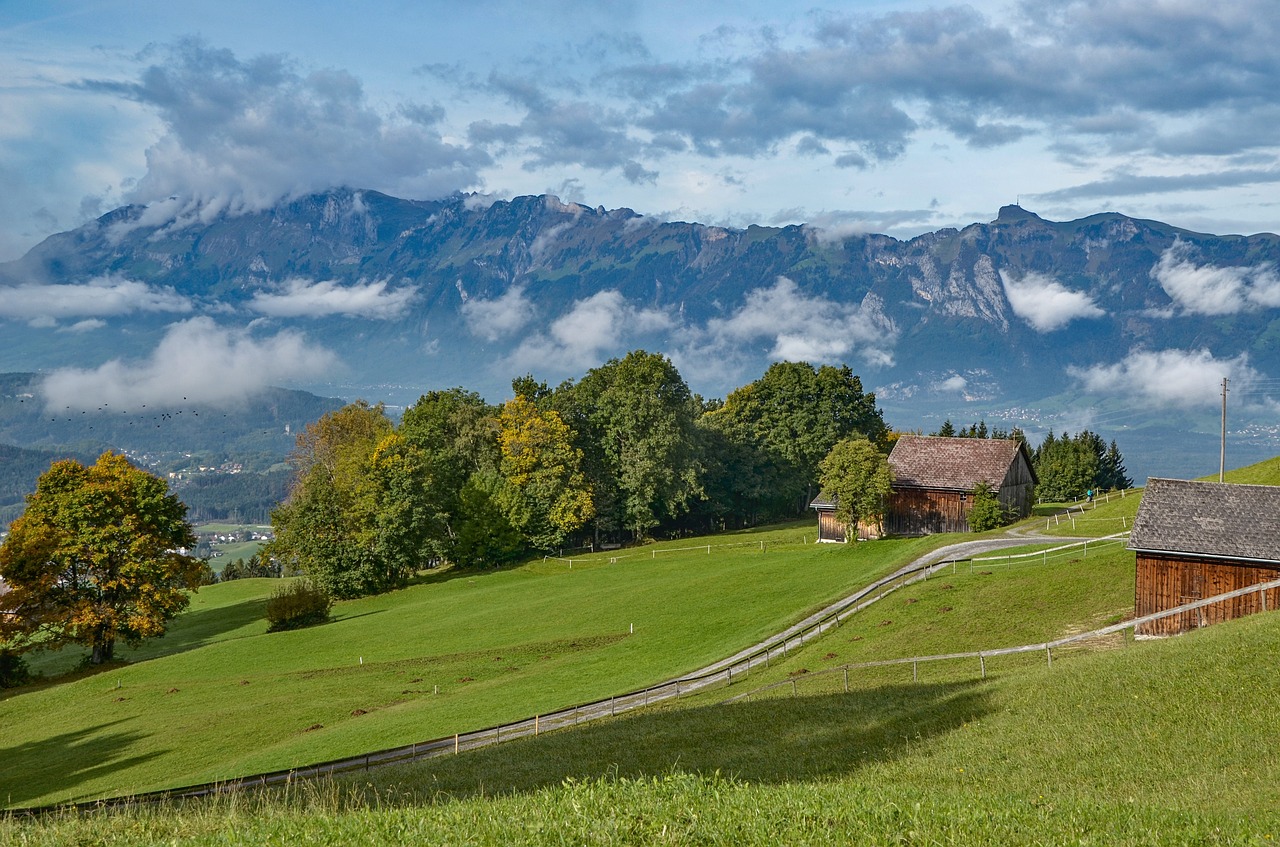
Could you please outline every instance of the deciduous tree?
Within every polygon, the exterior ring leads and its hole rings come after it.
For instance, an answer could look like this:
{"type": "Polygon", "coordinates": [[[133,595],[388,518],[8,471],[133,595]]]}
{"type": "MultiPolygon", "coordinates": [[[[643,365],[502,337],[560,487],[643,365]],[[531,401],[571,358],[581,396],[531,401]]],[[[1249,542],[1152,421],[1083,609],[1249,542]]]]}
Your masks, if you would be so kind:
{"type": "Polygon", "coordinates": [[[91,648],[91,663],[98,664],[111,660],[117,640],[134,646],[147,638],[163,635],[170,620],[189,605],[188,592],[198,589],[203,562],[183,552],[195,546],[196,538],[186,519],[186,506],[170,493],[164,481],[131,465],[122,455],[105,452],[89,467],[72,460],[56,462],[39,479],[22,516],[13,525],[0,551],[0,575],[12,590],[0,597],[0,624],[6,637],[27,646],[53,647],[73,642],[91,648]]]}
{"type": "Polygon", "coordinates": [[[567,535],[583,527],[594,513],[590,487],[581,469],[583,453],[572,444],[572,432],[556,411],[540,411],[526,396],[518,395],[503,405],[499,418],[500,469],[504,483],[499,499],[510,522],[534,547],[545,550],[559,546],[567,535]]]}
{"type": "Polygon", "coordinates": [[[867,521],[882,525],[885,504],[892,488],[892,474],[886,457],[864,436],[859,435],[840,440],[820,463],[819,476],[823,491],[834,498],[836,504],[835,517],[847,526],[846,533],[853,533],[860,522],[867,521]]]}

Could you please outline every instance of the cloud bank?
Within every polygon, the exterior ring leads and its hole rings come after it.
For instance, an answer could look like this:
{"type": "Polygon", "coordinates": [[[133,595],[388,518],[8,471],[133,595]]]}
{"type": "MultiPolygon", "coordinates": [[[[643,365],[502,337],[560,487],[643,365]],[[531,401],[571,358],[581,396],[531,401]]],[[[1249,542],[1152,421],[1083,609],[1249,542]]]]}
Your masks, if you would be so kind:
{"type": "Polygon", "coordinates": [[[209,317],[197,317],[171,325],[149,358],[132,362],[116,359],[92,369],[67,368],[52,372],[41,383],[40,392],[48,409],[93,409],[108,403],[115,409],[127,410],[145,405],[170,406],[184,402],[219,407],[234,406],[274,384],[322,375],[337,365],[335,354],[306,340],[302,335],[288,330],[266,337],[254,337],[249,330],[220,327],[209,317]]]}
{"type": "Polygon", "coordinates": [[[318,318],[336,315],[384,320],[400,317],[419,292],[416,287],[408,286],[395,290],[388,290],[388,281],[361,282],[345,286],[335,281],[312,282],[298,277],[284,282],[283,291],[276,293],[257,292],[249,303],[249,307],[260,314],[281,318],[295,317],[318,318]]]}
{"type": "Polygon", "coordinates": [[[516,371],[534,366],[564,373],[577,373],[599,364],[613,351],[624,350],[633,342],[645,336],[668,330],[675,326],[675,319],[664,310],[639,308],[631,304],[617,290],[606,290],[574,302],[567,312],[556,319],[544,330],[527,337],[508,358],[508,366],[516,371]]]}
{"type": "Polygon", "coordinates": [[[27,284],[0,288],[0,319],[23,320],[39,326],[52,326],[59,320],[77,318],[102,318],[143,312],[162,313],[184,313],[193,310],[190,301],[170,288],[154,288],[144,283],[115,276],[97,278],[87,283],[49,285],[27,284]]]}
{"type": "Polygon", "coordinates": [[[514,335],[534,319],[534,305],[525,295],[525,287],[517,284],[495,299],[470,299],[463,302],[460,309],[468,330],[471,334],[491,342],[514,335]]]}
{"type": "Polygon", "coordinates": [[[1163,252],[1150,274],[1185,313],[1207,315],[1227,315],[1255,309],[1280,307],[1280,277],[1275,266],[1269,263],[1254,267],[1219,267],[1195,264],[1193,246],[1185,241],[1178,240],[1163,252]]]}
{"type": "Polygon", "coordinates": [[[1206,349],[1194,351],[1171,349],[1160,351],[1135,350],[1118,363],[1085,368],[1069,367],[1068,372],[1085,391],[1103,395],[1123,396],[1135,402],[1168,407],[1211,407],[1221,401],[1221,380],[1226,377],[1238,388],[1246,387],[1261,378],[1261,374],[1250,366],[1245,353],[1230,359],[1217,359],[1206,349]]]}
{"type": "Polygon", "coordinates": [[[1087,293],[1070,290],[1047,274],[1028,272],[1016,281],[1009,272],[1002,270],[1000,275],[1006,295],[1015,314],[1039,332],[1044,333],[1060,329],[1075,319],[1101,317],[1106,314],[1087,293]]]}
{"type": "Polygon", "coordinates": [[[343,185],[372,188],[403,196],[438,197],[479,183],[478,169],[491,161],[487,154],[477,148],[445,141],[435,123],[441,118],[438,110],[407,105],[391,110],[377,108],[368,101],[361,82],[347,71],[328,69],[300,70],[294,62],[280,55],[264,55],[242,60],[229,50],[213,48],[199,39],[184,39],[166,48],[162,60],[145,68],[137,82],[86,81],[81,88],[125,96],[154,110],[164,124],[164,135],[146,150],[147,170],[129,199],[139,203],[168,202],[169,213],[178,219],[266,209],[279,200],[343,185]]]}

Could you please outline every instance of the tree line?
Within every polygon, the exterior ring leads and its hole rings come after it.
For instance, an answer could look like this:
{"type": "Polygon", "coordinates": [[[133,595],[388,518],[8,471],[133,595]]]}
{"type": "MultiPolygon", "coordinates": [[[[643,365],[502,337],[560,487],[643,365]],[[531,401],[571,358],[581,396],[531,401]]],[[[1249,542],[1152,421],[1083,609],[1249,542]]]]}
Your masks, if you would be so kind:
{"type": "Polygon", "coordinates": [[[1056,436],[1051,429],[1039,446],[1032,447],[1021,429],[1016,427],[1008,431],[997,428],[989,428],[984,420],[958,429],[949,419],[932,435],[971,438],[1010,438],[1018,440],[1028,447],[1038,481],[1036,492],[1041,501],[1066,502],[1084,498],[1091,492],[1129,489],[1134,481],[1128,476],[1123,457],[1114,438],[1109,444],[1098,434],[1084,428],[1073,436],[1066,432],[1056,436]]]}
{"type": "Polygon", "coordinates": [[[816,491],[819,464],[837,442],[856,434],[883,449],[888,433],[875,400],[849,368],[789,362],[773,364],[761,378],[719,400],[706,401],[692,393],[671,360],[658,354],[635,350],[552,389],[529,374],[513,381],[513,397],[496,407],[463,388],[425,393],[395,424],[382,407],[356,402],[326,415],[300,434],[293,460],[297,478],[287,500],[272,513],[276,539],[266,549],[290,571],[307,572],[337,597],[356,596],[403,584],[426,558],[468,567],[497,566],[534,552],[744,526],[803,514],[816,491]]]}

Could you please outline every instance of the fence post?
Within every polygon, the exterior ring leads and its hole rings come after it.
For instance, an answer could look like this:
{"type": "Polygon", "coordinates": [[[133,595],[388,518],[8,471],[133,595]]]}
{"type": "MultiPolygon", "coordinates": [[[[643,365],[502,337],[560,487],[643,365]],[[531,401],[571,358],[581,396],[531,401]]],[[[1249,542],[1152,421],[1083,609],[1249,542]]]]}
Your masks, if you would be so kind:
{"type": "Polygon", "coordinates": [[[848,680],[848,667],[843,668],[844,686],[844,691],[847,695],[849,689],[848,680]]]}
{"type": "Polygon", "coordinates": [[[455,732],[455,755],[459,754],[459,735],[455,732]]]}
{"type": "Polygon", "coordinates": [[[1052,656],[1051,649],[1050,645],[1046,644],[1047,667],[1052,667],[1052,656]]]}
{"type": "Polygon", "coordinates": [[[979,656],[980,662],[981,676],[984,680],[986,675],[985,670],[985,658],[980,651],[979,656]]]}
{"type": "Polygon", "coordinates": [[[796,680],[793,678],[791,681],[793,692],[793,697],[797,695],[797,691],[796,680]]]}
{"type": "Polygon", "coordinates": [[[913,682],[918,682],[918,662],[913,659],[912,667],[913,669],[913,682]]]}
{"type": "Polygon", "coordinates": [[[1087,548],[1088,540],[1085,540],[1083,547],[1083,553],[1082,558],[1087,561],[1087,548]]]}
{"type": "Polygon", "coordinates": [[[535,714],[535,737],[537,737],[539,733],[539,716],[535,714]]]}

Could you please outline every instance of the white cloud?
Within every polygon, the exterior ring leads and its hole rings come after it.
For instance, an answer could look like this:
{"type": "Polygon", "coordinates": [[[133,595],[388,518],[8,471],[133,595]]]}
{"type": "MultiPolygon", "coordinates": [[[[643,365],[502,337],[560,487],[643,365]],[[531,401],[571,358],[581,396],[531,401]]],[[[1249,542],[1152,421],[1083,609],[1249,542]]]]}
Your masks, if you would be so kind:
{"type": "Polygon", "coordinates": [[[968,381],[964,376],[956,374],[937,384],[937,388],[942,391],[962,393],[967,389],[968,381]]]}
{"type": "Polygon", "coordinates": [[[859,303],[837,303],[822,296],[807,297],[793,281],[780,276],[773,287],[757,289],[747,294],[743,306],[726,319],[711,319],[705,329],[712,337],[729,343],[764,342],[771,344],[769,356],[776,360],[823,362],[836,362],[856,352],[873,364],[892,364],[892,344],[896,335],[889,323],[866,314],[859,303]]]}
{"type": "Polygon", "coordinates": [[[214,48],[197,39],[185,39],[169,47],[164,60],[144,69],[136,83],[93,81],[81,83],[86,90],[122,95],[155,110],[164,125],[164,134],[146,150],[147,171],[131,197],[134,202],[154,204],[151,214],[172,213],[172,219],[196,219],[221,212],[233,213],[265,209],[280,200],[343,185],[373,188],[402,196],[437,197],[479,183],[478,168],[490,163],[488,155],[477,148],[447,142],[434,124],[439,116],[406,103],[402,108],[371,105],[360,80],[346,71],[326,68],[304,69],[280,54],[240,59],[230,50],[214,48]]]}
{"type": "Polygon", "coordinates": [[[139,312],[189,312],[192,308],[190,301],[170,288],[153,288],[144,283],[115,276],[98,278],[82,284],[58,284],[52,285],[26,284],[0,288],[0,319],[26,320],[37,326],[53,326],[59,319],[119,316],[139,312]]]}
{"type": "Polygon", "coordinates": [[[1112,365],[1101,365],[1085,368],[1069,367],[1068,372],[1087,392],[1125,397],[1136,403],[1164,406],[1212,406],[1221,400],[1221,380],[1226,377],[1238,388],[1246,387],[1261,378],[1261,374],[1249,366],[1246,353],[1231,359],[1216,359],[1209,350],[1188,351],[1173,349],[1160,351],[1134,350],[1124,359],[1112,365]]]}
{"type": "Polygon", "coordinates": [[[102,328],[107,325],[105,321],[97,318],[92,318],[79,321],[65,328],[63,331],[73,333],[80,333],[87,332],[102,328]]]}
{"type": "Polygon", "coordinates": [[[621,293],[615,290],[606,290],[575,302],[569,310],[550,324],[546,331],[527,338],[510,357],[510,363],[518,368],[542,367],[561,372],[579,371],[597,365],[610,353],[620,351],[638,337],[671,329],[676,325],[671,315],[661,310],[639,308],[627,302],[621,293]]]}
{"type": "Polygon", "coordinates": [[[1006,295],[1015,314],[1024,320],[1038,332],[1044,333],[1060,329],[1075,319],[1100,317],[1106,314],[1087,293],[1071,290],[1049,276],[1036,272],[1028,272],[1019,280],[1014,280],[1011,274],[1003,269],[1000,273],[1006,295]]]}
{"type": "Polygon", "coordinates": [[[879,300],[870,295],[863,303],[838,303],[820,295],[808,296],[790,279],[780,276],[771,287],[749,291],[740,307],[725,318],[713,318],[703,327],[686,327],[680,334],[678,347],[671,356],[683,373],[695,381],[717,383],[733,382],[762,355],[775,361],[805,361],[817,364],[844,363],[856,358],[872,366],[892,366],[897,332],[891,320],[881,313],[879,300]]]}
{"type": "Polygon", "coordinates": [[[287,280],[281,293],[256,293],[250,303],[250,308],[262,314],[277,317],[310,317],[315,318],[336,315],[377,319],[393,319],[401,316],[408,305],[417,296],[418,288],[409,286],[394,290],[388,290],[388,281],[363,282],[345,286],[333,281],[312,282],[301,278],[287,280]]]}
{"type": "Polygon", "coordinates": [[[525,286],[517,285],[510,288],[499,297],[492,299],[467,299],[461,304],[461,312],[469,332],[490,342],[512,335],[520,330],[534,318],[535,312],[533,304],[525,295],[525,286]]]}
{"type": "Polygon", "coordinates": [[[1252,309],[1280,307],[1280,278],[1273,264],[1267,263],[1255,267],[1198,265],[1193,260],[1193,246],[1177,239],[1160,257],[1150,274],[1182,310],[1192,314],[1215,315],[1233,314],[1252,309]]]}
{"type": "Polygon", "coordinates": [[[43,381],[39,392],[50,409],[86,409],[108,404],[123,411],[145,404],[156,406],[183,403],[218,406],[232,406],[270,386],[326,373],[337,364],[334,353],[306,341],[303,335],[287,330],[266,338],[254,338],[248,329],[219,327],[210,317],[197,317],[171,325],[148,359],[132,362],[116,359],[92,369],[67,368],[52,372],[43,381]]]}

